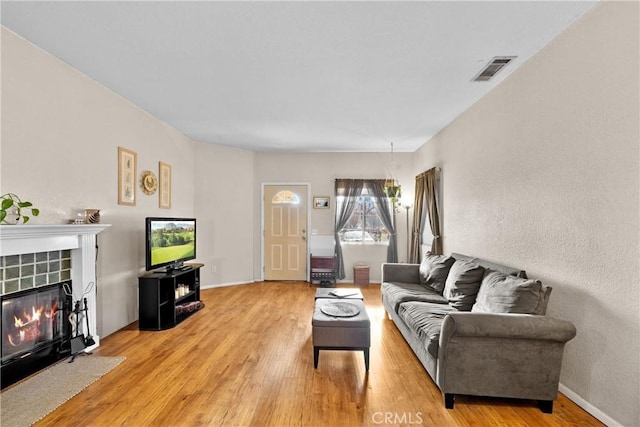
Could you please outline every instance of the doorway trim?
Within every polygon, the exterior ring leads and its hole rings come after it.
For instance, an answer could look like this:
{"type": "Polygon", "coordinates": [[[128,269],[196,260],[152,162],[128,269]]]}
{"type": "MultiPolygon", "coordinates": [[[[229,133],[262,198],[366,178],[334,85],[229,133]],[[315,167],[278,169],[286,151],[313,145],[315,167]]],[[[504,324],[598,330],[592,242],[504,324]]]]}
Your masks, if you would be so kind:
{"type": "Polygon", "coordinates": [[[310,275],[309,263],[310,249],[309,240],[311,225],[311,182],[300,182],[296,181],[292,182],[280,181],[275,181],[273,182],[261,182],[261,224],[260,235],[261,245],[260,252],[261,256],[260,277],[260,281],[264,283],[265,271],[265,201],[265,186],[289,186],[287,185],[305,186],[307,194],[307,234],[306,255],[307,259],[305,276],[307,281],[309,281],[310,275]]]}

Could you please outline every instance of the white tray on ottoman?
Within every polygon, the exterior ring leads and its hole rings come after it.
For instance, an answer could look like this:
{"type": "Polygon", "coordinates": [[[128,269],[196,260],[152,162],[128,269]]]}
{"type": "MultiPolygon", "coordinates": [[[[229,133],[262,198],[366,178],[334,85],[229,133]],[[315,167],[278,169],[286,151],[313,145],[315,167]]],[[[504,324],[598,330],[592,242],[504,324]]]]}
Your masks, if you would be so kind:
{"type": "Polygon", "coordinates": [[[362,300],[363,298],[362,292],[357,288],[318,288],[316,291],[315,298],[316,300],[321,298],[328,299],[358,299],[362,300]]]}

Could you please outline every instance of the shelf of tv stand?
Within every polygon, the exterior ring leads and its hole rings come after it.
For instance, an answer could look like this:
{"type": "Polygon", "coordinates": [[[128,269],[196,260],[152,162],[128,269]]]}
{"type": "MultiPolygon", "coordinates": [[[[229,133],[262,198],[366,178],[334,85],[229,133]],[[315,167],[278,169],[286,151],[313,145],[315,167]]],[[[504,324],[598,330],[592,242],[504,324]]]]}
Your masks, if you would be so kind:
{"type": "Polygon", "coordinates": [[[180,297],[175,299],[175,304],[177,305],[182,302],[184,301],[188,301],[192,295],[193,296],[195,293],[195,291],[192,291],[180,297]]]}
{"type": "Polygon", "coordinates": [[[139,277],[139,330],[162,330],[172,328],[193,314],[198,310],[177,314],[176,307],[186,303],[200,301],[200,269],[204,264],[187,264],[185,268],[168,271],[153,271],[139,277]],[[185,285],[189,286],[189,292],[179,297],[174,296],[179,285],[185,285]]]}

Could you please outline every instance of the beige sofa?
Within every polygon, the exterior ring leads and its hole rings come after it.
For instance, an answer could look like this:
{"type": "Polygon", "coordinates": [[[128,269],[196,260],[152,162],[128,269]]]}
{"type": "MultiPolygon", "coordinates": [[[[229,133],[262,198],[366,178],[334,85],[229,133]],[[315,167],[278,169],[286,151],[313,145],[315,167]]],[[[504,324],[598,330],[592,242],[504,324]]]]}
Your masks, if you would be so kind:
{"type": "Polygon", "coordinates": [[[474,395],[537,400],[542,412],[551,413],[557,396],[564,345],[577,334],[574,325],[567,321],[544,316],[551,290],[538,281],[527,279],[525,271],[464,255],[438,256],[427,254],[421,264],[383,264],[381,292],[383,304],[387,312],[431,377],[444,394],[445,407],[453,409],[455,395],[474,395]]]}

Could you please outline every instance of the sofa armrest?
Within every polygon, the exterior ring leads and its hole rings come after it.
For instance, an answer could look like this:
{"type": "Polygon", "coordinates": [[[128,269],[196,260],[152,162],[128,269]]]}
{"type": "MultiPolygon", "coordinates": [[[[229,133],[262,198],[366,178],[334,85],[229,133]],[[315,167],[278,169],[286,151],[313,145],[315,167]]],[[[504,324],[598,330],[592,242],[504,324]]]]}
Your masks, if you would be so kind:
{"type": "Polygon", "coordinates": [[[442,327],[440,341],[441,346],[454,335],[472,337],[510,338],[517,339],[547,340],[565,343],[576,336],[576,328],[571,322],[551,317],[534,315],[461,312],[448,314],[445,318],[442,327]]]}
{"type": "Polygon", "coordinates": [[[460,312],[448,314],[443,321],[439,343],[436,381],[441,390],[451,399],[453,394],[461,394],[529,399],[551,402],[557,398],[559,380],[565,343],[576,335],[576,330],[572,322],[545,316],[514,314],[503,314],[460,312]]]}
{"type": "Polygon", "coordinates": [[[420,264],[396,263],[383,263],[381,269],[382,267],[381,283],[388,282],[416,283],[420,283],[419,268],[420,264]]]}

